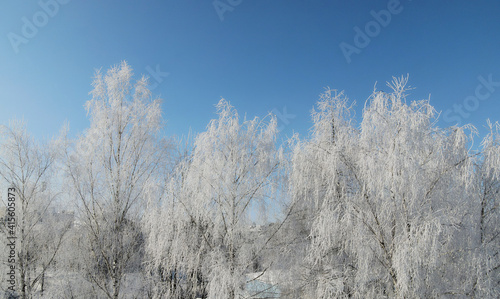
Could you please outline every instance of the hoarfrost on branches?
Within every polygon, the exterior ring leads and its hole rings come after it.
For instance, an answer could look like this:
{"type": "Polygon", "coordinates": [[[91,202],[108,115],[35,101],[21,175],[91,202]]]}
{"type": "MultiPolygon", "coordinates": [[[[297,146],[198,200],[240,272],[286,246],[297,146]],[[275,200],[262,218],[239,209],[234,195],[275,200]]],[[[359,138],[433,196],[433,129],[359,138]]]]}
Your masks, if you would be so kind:
{"type": "Polygon", "coordinates": [[[74,196],[78,199],[79,215],[84,230],[81,266],[86,270],[86,276],[103,295],[110,298],[118,298],[125,275],[141,265],[134,264],[140,258],[143,235],[140,225],[144,207],[144,199],[148,185],[158,179],[156,175],[165,155],[164,145],[158,134],[162,126],[160,100],[151,100],[146,80],[143,76],[137,83],[132,84],[132,70],[124,61],[121,65],[113,67],[104,75],[97,71],[93,84],[92,99],[85,104],[90,118],[91,126],[75,143],[72,151],[67,152],[67,169],[68,177],[74,196]]]}
{"type": "Polygon", "coordinates": [[[159,99],[152,99],[145,76],[134,82],[131,67],[125,62],[103,73],[96,71],[90,100],[85,105],[91,126],[72,141],[64,131],[60,139],[42,144],[30,137],[22,123],[15,123],[1,130],[0,174],[4,182],[16,188],[19,204],[18,249],[19,287],[21,296],[116,298],[140,297],[159,298],[443,298],[451,297],[494,298],[500,297],[500,124],[487,122],[489,133],[478,146],[473,144],[477,130],[472,126],[441,128],[436,125],[439,115],[427,100],[409,101],[407,77],[393,78],[390,93],[374,90],[364,105],[361,117],[355,118],[354,104],[342,93],[327,88],[312,112],[313,125],[308,138],[292,137],[279,145],[275,116],[242,120],[235,109],[223,98],[216,106],[218,117],[208,124],[206,131],[173,146],[162,135],[163,121],[159,99]],[[66,221],[51,210],[59,196],[74,199],[75,210],[66,221]]]}
{"type": "Polygon", "coordinates": [[[153,259],[152,266],[162,272],[163,281],[166,286],[164,295],[181,299],[186,294],[204,296],[211,298],[235,298],[242,292],[246,283],[244,275],[269,265],[259,265],[258,257],[266,247],[266,241],[261,235],[249,233],[251,222],[258,220],[252,214],[264,210],[273,200],[276,193],[276,180],[281,152],[275,147],[276,121],[273,117],[267,122],[257,118],[240,122],[237,112],[227,101],[221,100],[217,106],[219,118],[210,122],[206,132],[200,134],[195,138],[193,151],[177,166],[174,176],[168,181],[160,212],[151,212],[150,235],[148,249],[153,259]],[[160,225],[154,224],[160,220],[160,225]]]}

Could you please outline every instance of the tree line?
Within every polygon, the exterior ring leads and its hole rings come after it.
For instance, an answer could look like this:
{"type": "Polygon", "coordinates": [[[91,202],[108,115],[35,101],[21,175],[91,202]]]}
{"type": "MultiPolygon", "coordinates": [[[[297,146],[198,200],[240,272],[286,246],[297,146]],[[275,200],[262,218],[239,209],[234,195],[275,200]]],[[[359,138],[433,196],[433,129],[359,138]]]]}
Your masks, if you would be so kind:
{"type": "MultiPolygon", "coordinates": [[[[342,93],[327,88],[311,112],[313,125],[307,137],[294,136],[284,141],[279,140],[276,118],[270,114],[263,118],[241,119],[236,109],[223,99],[216,105],[217,119],[211,120],[205,131],[191,138],[176,139],[163,136],[164,121],[160,101],[151,95],[146,76],[134,81],[131,67],[124,62],[94,76],[90,99],[85,106],[91,125],[76,138],[69,138],[67,126],[51,141],[38,141],[28,133],[24,122],[14,121],[2,127],[0,149],[0,173],[4,186],[16,188],[16,292],[9,291],[6,274],[0,278],[2,291],[8,296],[23,298],[411,298],[497,298],[500,294],[500,124],[487,121],[489,132],[478,145],[473,145],[476,129],[472,126],[441,128],[436,125],[439,115],[427,100],[407,101],[407,78],[393,78],[390,93],[374,91],[365,104],[358,124],[354,115],[354,104],[342,93]]],[[[0,252],[2,273],[8,273],[6,248],[0,252]]],[[[1,236],[5,245],[9,232],[7,222],[2,217],[1,236]]],[[[7,205],[6,192],[2,191],[2,202],[7,205]]]]}

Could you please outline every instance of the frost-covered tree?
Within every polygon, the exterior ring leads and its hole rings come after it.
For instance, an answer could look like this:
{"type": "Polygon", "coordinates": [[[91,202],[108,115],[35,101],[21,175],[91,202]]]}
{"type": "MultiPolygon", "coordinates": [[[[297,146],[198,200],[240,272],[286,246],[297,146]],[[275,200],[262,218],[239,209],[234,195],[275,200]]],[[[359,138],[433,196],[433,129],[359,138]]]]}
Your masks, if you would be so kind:
{"type": "MultiPolygon", "coordinates": [[[[336,152],[341,152],[355,147],[354,143],[357,137],[357,131],[350,125],[351,107],[341,93],[327,89],[325,93],[321,95],[317,110],[313,109],[313,115],[314,127],[312,128],[310,140],[296,140],[293,149],[290,173],[290,194],[295,205],[292,220],[289,224],[290,235],[294,236],[295,242],[301,245],[299,251],[293,254],[297,263],[294,272],[295,279],[294,284],[296,296],[293,298],[303,298],[308,292],[314,298],[321,289],[321,276],[313,272],[322,272],[319,268],[329,263],[315,264],[303,259],[312,241],[319,241],[319,236],[311,237],[312,231],[316,224],[315,222],[322,209],[331,205],[339,205],[339,198],[341,193],[340,184],[352,180],[346,171],[341,172],[341,163],[333,158],[331,149],[336,146],[336,152]],[[338,194],[332,195],[332,188],[336,189],[338,194]]],[[[343,236],[332,233],[327,239],[334,238],[338,242],[343,236]]],[[[330,250],[336,255],[339,250],[332,246],[330,250]]],[[[339,265],[346,261],[338,260],[339,265]]],[[[324,257],[319,255],[320,260],[324,257]]]]}
{"type": "Polygon", "coordinates": [[[297,145],[291,182],[293,195],[302,199],[316,212],[311,228],[310,240],[311,244],[308,253],[310,288],[304,290],[317,298],[352,297],[358,298],[391,297],[405,298],[441,296],[448,291],[443,284],[446,265],[442,261],[445,254],[456,245],[453,238],[455,229],[462,224],[464,212],[460,206],[468,201],[473,190],[473,164],[468,149],[469,140],[463,128],[439,129],[435,124],[435,112],[428,101],[406,103],[405,87],[406,79],[402,78],[393,80],[393,93],[374,92],[365,107],[359,129],[353,126],[350,115],[351,109],[343,95],[327,91],[318,104],[318,110],[313,112],[314,127],[311,139],[297,145]]]}
{"type": "Polygon", "coordinates": [[[461,252],[461,264],[457,268],[463,272],[468,272],[465,282],[459,289],[459,293],[479,298],[496,298],[500,296],[500,178],[500,127],[498,123],[493,124],[488,120],[489,133],[483,140],[480,150],[481,155],[474,173],[476,177],[475,182],[475,192],[471,201],[467,206],[472,213],[467,213],[470,220],[462,231],[462,237],[463,243],[461,252]]]}
{"type": "MultiPolygon", "coordinates": [[[[217,106],[219,118],[210,122],[206,132],[199,134],[194,141],[194,148],[177,167],[175,173],[168,181],[163,198],[150,207],[147,225],[149,229],[148,252],[151,257],[151,269],[157,273],[162,283],[156,291],[156,297],[183,298],[195,296],[213,298],[238,298],[243,295],[248,273],[266,271],[270,265],[258,265],[258,258],[268,250],[269,241],[274,234],[267,236],[252,232],[252,221],[259,220],[257,215],[265,216],[266,207],[272,203],[276,195],[276,179],[280,165],[281,153],[275,146],[276,120],[272,117],[268,123],[260,119],[246,120],[241,123],[236,111],[226,100],[221,100],[217,106]]],[[[260,219],[260,223],[265,223],[267,219],[260,219]]]]}
{"type": "Polygon", "coordinates": [[[207,227],[203,226],[200,219],[192,219],[185,205],[189,203],[185,196],[189,196],[192,192],[187,188],[186,179],[189,169],[189,156],[183,156],[174,167],[173,171],[168,177],[164,186],[149,190],[150,201],[148,205],[145,222],[146,231],[148,232],[147,247],[146,247],[149,261],[147,269],[151,284],[149,298],[173,298],[202,297],[206,292],[207,278],[202,268],[202,259],[207,252],[204,238],[208,236],[207,227]]]}
{"type": "Polygon", "coordinates": [[[98,71],[93,82],[92,99],[85,104],[90,118],[90,126],[67,153],[67,172],[72,192],[78,200],[78,213],[79,223],[84,230],[82,246],[81,263],[87,278],[103,296],[110,298],[120,298],[125,275],[138,269],[131,269],[133,262],[141,252],[144,237],[140,227],[141,216],[144,211],[144,198],[148,184],[157,179],[156,175],[165,156],[163,141],[158,137],[162,124],[160,100],[152,100],[150,92],[147,87],[147,80],[144,76],[136,82],[132,83],[132,70],[124,61],[121,65],[113,67],[104,75],[98,71]]]}
{"type": "MultiPolygon", "coordinates": [[[[3,237],[15,237],[15,245],[11,248],[17,253],[4,261],[15,260],[16,280],[19,284],[15,288],[21,298],[31,298],[36,295],[43,294],[45,277],[49,269],[53,265],[62,243],[65,234],[72,222],[56,218],[55,205],[58,195],[56,178],[55,174],[57,169],[56,165],[60,149],[60,143],[56,140],[45,143],[37,142],[27,131],[24,122],[14,121],[8,126],[2,126],[0,162],[0,175],[9,191],[4,193],[3,201],[5,212],[1,225],[3,237]],[[15,201],[7,200],[15,197],[15,201]]],[[[10,244],[12,239],[4,240],[3,244],[10,244]]],[[[7,273],[11,265],[7,265],[7,269],[1,271],[7,273]]],[[[3,286],[11,285],[4,282],[3,286]]]]}

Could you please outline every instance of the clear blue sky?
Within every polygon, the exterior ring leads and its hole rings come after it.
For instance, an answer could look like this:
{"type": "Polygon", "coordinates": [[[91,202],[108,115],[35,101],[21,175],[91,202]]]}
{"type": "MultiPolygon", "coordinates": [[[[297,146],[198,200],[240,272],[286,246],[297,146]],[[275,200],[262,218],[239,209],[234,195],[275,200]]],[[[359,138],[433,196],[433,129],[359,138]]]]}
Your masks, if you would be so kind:
{"type": "Polygon", "coordinates": [[[31,132],[40,138],[56,134],[65,120],[69,121],[72,135],[76,135],[89,125],[83,105],[89,98],[91,78],[96,68],[107,68],[125,59],[137,74],[149,75],[148,68],[169,72],[152,92],[164,99],[163,108],[168,135],[184,135],[191,129],[195,132],[203,131],[209,120],[216,116],[214,106],[222,96],[230,101],[243,116],[263,116],[272,110],[297,115],[292,119],[279,120],[284,127],[283,134],[288,135],[295,131],[305,135],[311,126],[310,111],[325,87],[344,90],[347,96],[358,103],[358,116],[375,83],[383,90],[392,76],[410,75],[410,85],[416,87],[412,92],[410,99],[431,98],[431,102],[439,112],[450,110],[448,121],[441,120],[440,126],[471,123],[481,128],[487,119],[500,120],[500,82],[478,88],[480,99],[473,98],[479,85],[485,85],[478,77],[500,81],[500,1],[398,1],[256,0],[219,0],[219,14],[211,1],[182,0],[144,1],[123,0],[119,1],[70,1],[42,0],[41,3],[53,3],[44,9],[38,1],[2,1],[0,7],[0,124],[16,117],[25,119],[31,132]],[[357,48],[348,62],[340,47],[343,42],[357,48]],[[467,116],[459,116],[453,106],[468,104],[467,116]],[[357,47],[355,26],[365,34],[370,30],[369,43],[358,36],[357,47]],[[384,10],[390,14],[390,22],[383,12],[378,22],[372,12],[384,10]],[[28,31],[32,23],[37,32],[28,31]]]}

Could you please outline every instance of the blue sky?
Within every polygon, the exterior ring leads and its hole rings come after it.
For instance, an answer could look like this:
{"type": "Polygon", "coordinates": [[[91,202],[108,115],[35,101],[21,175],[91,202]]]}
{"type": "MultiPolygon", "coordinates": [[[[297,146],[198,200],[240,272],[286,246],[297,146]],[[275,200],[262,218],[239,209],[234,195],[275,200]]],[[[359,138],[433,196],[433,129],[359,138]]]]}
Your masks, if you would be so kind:
{"type": "Polygon", "coordinates": [[[24,118],[28,123],[28,129],[38,137],[47,137],[57,133],[64,122],[69,120],[72,136],[78,134],[89,125],[83,105],[89,98],[92,77],[96,68],[106,69],[126,59],[137,75],[150,75],[154,94],[164,99],[163,110],[167,124],[166,135],[179,135],[203,131],[210,119],[216,117],[214,105],[223,97],[230,101],[242,115],[261,117],[271,111],[289,114],[287,118],[278,118],[284,137],[298,131],[303,137],[311,126],[310,111],[325,87],[343,90],[350,99],[356,100],[358,116],[376,81],[379,88],[387,91],[385,84],[393,76],[410,75],[409,84],[415,88],[409,98],[419,100],[430,96],[431,102],[438,111],[447,112],[447,120],[441,117],[440,126],[470,123],[482,128],[486,119],[500,120],[500,1],[380,1],[274,0],[166,1],[43,0],[38,1],[2,1],[0,9],[0,123],[4,124],[13,118],[24,118]],[[341,48],[342,43],[356,49],[346,58],[341,48]],[[150,73],[157,69],[162,72],[158,82],[150,73]],[[29,30],[28,26],[35,26],[35,32],[29,30]]]}

